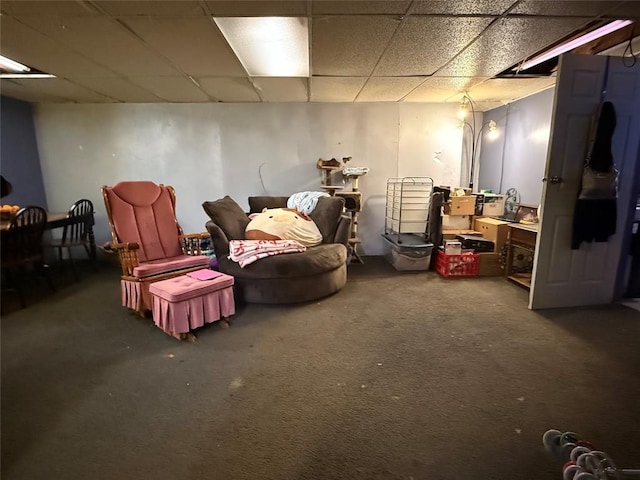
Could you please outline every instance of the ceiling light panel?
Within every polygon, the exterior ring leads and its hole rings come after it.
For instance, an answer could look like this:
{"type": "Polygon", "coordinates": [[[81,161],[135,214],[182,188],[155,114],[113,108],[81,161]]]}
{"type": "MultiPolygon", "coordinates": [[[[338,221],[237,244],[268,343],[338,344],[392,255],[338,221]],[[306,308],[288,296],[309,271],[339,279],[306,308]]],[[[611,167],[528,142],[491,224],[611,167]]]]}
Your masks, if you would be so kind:
{"type": "Polygon", "coordinates": [[[26,66],[7,57],[0,55],[0,68],[13,72],[27,72],[31,69],[26,66]]]}
{"type": "Polygon", "coordinates": [[[295,17],[216,17],[214,20],[243,65],[251,76],[262,77],[309,77],[309,59],[308,26],[307,18],[295,17]]]}
{"type": "Polygon", "coordinates": [[[491,23],[492,19],[487,17],[464,18],[442,17],[410,17],[392,41],[388,49],[374,73],[375,76],[424,75],[431,75],[463,49],[491,23]],[[432,41],[434,37],[443,39],[435,49],[432,41]]]}
{"type": "Polygon", "coordinates": [[[358,77],[370,75],[397,27],[400,22],[392,17],[378,16],[344,16],[338,17],[314,18],[312,31],[313,75],[340,76],[358,77]]]}

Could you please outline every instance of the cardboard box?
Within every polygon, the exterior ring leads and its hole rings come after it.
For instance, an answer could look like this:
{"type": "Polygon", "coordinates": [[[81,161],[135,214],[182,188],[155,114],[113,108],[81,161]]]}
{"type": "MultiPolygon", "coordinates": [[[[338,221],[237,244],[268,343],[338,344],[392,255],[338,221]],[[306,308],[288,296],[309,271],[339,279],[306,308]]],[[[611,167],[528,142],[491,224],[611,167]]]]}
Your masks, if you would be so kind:
{"type": "Polygon", "coordinates": [[[484,199],[483,204],[482,215],[487,216],[500,216],[504,215],[505,205],[505,195],[492,194],[484,194],[484,199]]]}
{"type": "Polygon", "coordinates": [[[480,232],[483,237],[494,242],[495,248],[494,252],[500,252],[507,241],[508,227],[509,223],[504,221],[485,217],[480,218],[475,218],[474,223],[474,229],[480,232]]]}
{"type": "Polygon", "coordinates": [[[442,215],[442,230],[467,230],[471,229],[472,217],[469,215],[442,215]]]}
{"type": "Polygon", "coordinates": [[[479,253],[479,276],[504,276],[504,271],[499,262],[499,253],[479,253]]]}
{"type": "Polygon", "coordinates": [[[475,211],[476,201],[475,195],[470,195],[466,196],[451,196],[448,203],[444,207],[444,213],[448,215],[474,215],[475,211]]]}

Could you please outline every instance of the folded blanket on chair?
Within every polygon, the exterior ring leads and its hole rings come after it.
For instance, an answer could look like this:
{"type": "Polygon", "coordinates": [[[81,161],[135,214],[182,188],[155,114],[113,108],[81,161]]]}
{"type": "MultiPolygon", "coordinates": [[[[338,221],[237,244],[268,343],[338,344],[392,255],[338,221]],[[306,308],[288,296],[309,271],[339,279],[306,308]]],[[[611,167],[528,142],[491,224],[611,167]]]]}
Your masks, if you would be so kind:
{"type": "Polygon", "coordinates": [[[237,262],[242,268],[262,258],[278,254],[302,252],[306,251],[306,247],[298,242],[293,240],[229,240],[229,258],[233,261],[237,262]]]}
{"type": "Polygon", "coordinates": [[[308,191],[295,193],[290,196],[287,202],[287,208],[294,208],[302,213],[309,214],[313,211],[317,204],[318,198],[323,197],[327,197],[330,195],[326,192],[308,191]]]}

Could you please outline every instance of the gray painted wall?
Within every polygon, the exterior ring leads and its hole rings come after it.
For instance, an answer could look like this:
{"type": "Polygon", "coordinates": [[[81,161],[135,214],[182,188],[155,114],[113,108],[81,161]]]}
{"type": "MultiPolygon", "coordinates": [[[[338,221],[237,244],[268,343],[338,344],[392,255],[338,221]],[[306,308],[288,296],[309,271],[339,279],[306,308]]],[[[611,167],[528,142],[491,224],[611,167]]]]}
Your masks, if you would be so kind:
{"type": "Polygon", "coordinates": [[[479,165],[479,189],[490,189],[495,192],[504,193],[511,187],[519,191],[522,204],[537,205],[541,203],[542,185],[547,155],[553,105],[554,87],[504,106],[488,111],[484,113],[484,121],[496,120],[500,136],[493,140],[483,136],[479,165]]]}
{"type": "Polygon", "coordinates": [[[457,128],[457,104],[236,104],[209,103],[197,104],[37,104],[34,115],[44,182],[50,210],[63,210],[78,198],[90,198],[96,207],[96,238],[99,243],[110,238],[100,187],[123,180],[146,179],[175,186],[177,196],[177,215],[186,233],[203,231],[207,218],[201,207],[203,201],[216,199],[229,194],[246,210],[248,195],[288,195],[300,191],[320,189],[321,172],[316,167],[317,158],[353,156],[350,166],[368,166],[371,171],[360,179],[359,188],[363,192],[364,208],[359,217],[359,235],[362,241],[361,254],[375,255],[383,253],[384,210],[387,178],[397,176],[432,176],[436,184],[455,185],[460,177],[462,131],[457,128]],[[441,152],[435,161],[434,152],[441,152]]]}
{"type": "Polygon", "coordinates": [[[36,141],[31,104],[3,96],[0,101],[0,173],[12,184],[13,192],[0,200],[2,204],[9,204],[22,206],[35,205],[47,208],[47,203],[36,141]]]}

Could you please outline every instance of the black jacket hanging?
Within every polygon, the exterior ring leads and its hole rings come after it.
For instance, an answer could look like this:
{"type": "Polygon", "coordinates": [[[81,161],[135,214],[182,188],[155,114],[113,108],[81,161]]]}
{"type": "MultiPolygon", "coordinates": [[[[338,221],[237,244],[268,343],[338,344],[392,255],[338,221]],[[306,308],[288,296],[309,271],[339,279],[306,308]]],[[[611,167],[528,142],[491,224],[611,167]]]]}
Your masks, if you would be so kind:
{"type": "Polygon", "coordinates": [[[606,101],[599,106],[590,135],[589,142],[590,146],[583,170],[581,188],[575,207],[573,223],[572,249],[578,249],[582,241],[591,242],[606,242],[609,236],[615,234],[617,219],[617,179],[618,173],[615,167],[611,150],[612,138],[616,125],[616,115],[614,105],[610,102],[606,101]]]}

